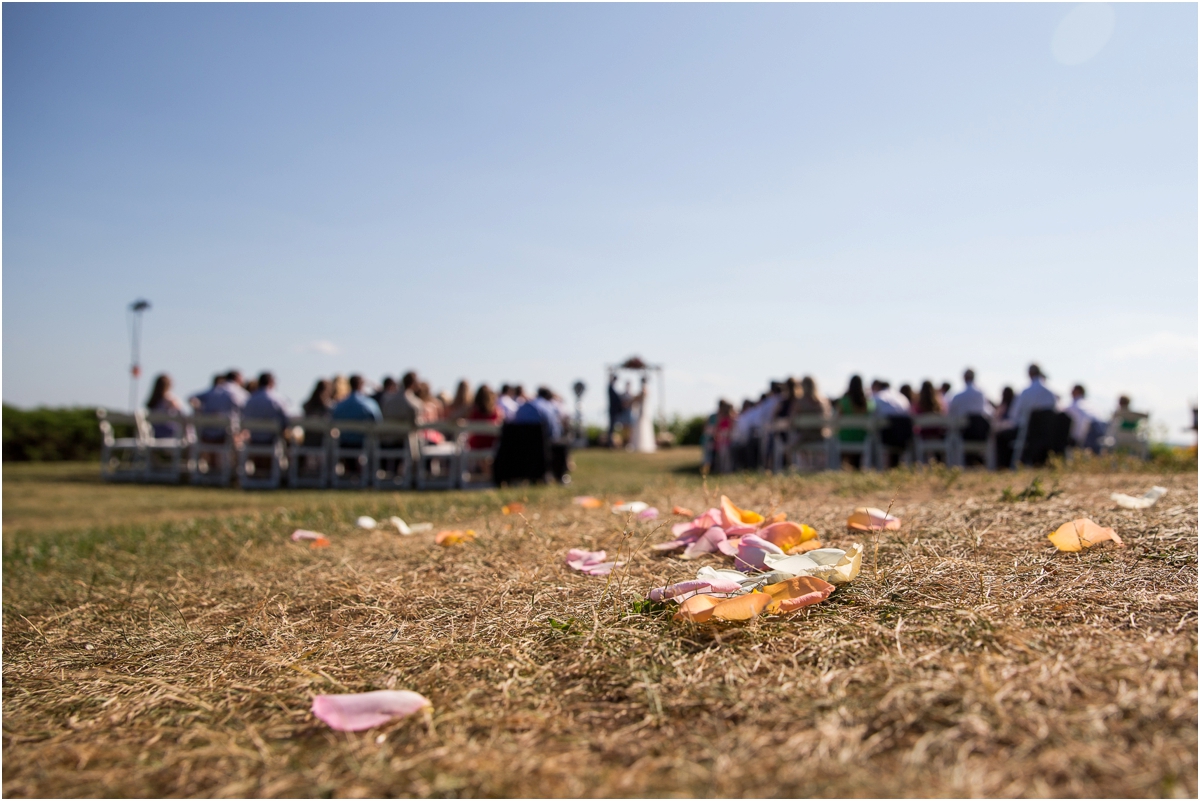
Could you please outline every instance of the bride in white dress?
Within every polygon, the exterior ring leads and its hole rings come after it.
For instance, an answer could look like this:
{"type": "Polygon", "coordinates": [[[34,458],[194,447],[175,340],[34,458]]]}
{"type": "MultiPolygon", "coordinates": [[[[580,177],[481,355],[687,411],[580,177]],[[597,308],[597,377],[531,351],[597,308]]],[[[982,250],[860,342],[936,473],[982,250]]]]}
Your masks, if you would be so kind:
{"type": "Polygon", "coordinates": [[[630,442],[630,449],[635,452],[646,453],[652,453],[656,451],[655,435],[653,424],[651,408],[648,397],[648,381],[643,375],[640,393],[632,399],[631,408],[633,420],[633,430],[630,442]]]}

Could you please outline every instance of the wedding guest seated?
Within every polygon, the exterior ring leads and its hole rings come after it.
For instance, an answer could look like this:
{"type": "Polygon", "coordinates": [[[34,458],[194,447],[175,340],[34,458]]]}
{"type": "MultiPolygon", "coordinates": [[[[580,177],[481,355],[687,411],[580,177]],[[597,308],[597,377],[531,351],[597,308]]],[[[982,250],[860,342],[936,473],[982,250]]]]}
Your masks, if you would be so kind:
{"type": "Polygon", "coordinates": [[[189,397],[188,401],[195,413],[207,414],[211,412],[205,411],[213,392],[224,383],[226,379],[224,374],[218,374],[213,377],[211,385],[209,389],[200,391],[189,397]]]}
{"type": "Polygon", "coordinates": [[[1131,399],[1127,396],[1123,395],[1118,398],[1118,407],[1114,412],[1112,420],[1121,432],[1135,432],[1142,420],[1148,419],[1148,414],[1131,410],[1131,399]]]}
{"type": "Polygon", "coordinates": [[[384,396],[381,406],[381,411],[383,418],[389,421],[415,426],[424,421],[423,404],[417,395],[418,379],[415,371],[409,371],[402,376],[399,388],[395,391],[384,396]]]}
{"type": "MultiPolygon", "coordinates": [[[[170,377],[166,373],[157,375],[147,403],[147,410],[152,413],[166,414],[174,417],[184,415],[184,405],[171,391],[172,383],[170,377]]],[[[153,427],[153,434],[155,438],[164,439],[182,437],[183,427],[181,423],[156,423],[153,427]]]]}
{"type": "Polygon", "coordinates": [[[940,396],[944,399],[949,397],[952,387],[950,381],[944,381],[940,386],[938,390],[940,396]]]}
{"type": "Polygon", "coordinates": [[[905,398],[911,409],[916,403],[916,396],[910,384],[904,383],[898,390],[899,394],[905,398]]]}
{"type": "Polygon", "coordinates": [[[1015,392],[1011,386],[1006,386],[1002,389],[1000,401],[995,405],[992,417],[997,430],[1012,427],[1012,423],[1010,414],[1015,398],[1015,392]]]}
{"type": "MultiPolygon", "coordinates": [[[[830,403],[819,394],[815,380],[810,376],[804,376],[799,383],[800,392],[794,405],[796,415],[815,415],[828,416],[831,411],[830,403]]],[[[803,443],[821,442],[829,433],[828,429],[800,429],[795,432],[797,441],[803,443]]]]}
{"type": "Polygon", "coordinates": [[[1138,433],[1139,426],[1148,418],[1147,414],[1131,410],[1130,397],[1122,395],[1118,401],[1118,408],[1114,413],[1107,432],[1113,446],[1117,449],[1132,448],[1144,458],[1148,458],[1148,445],[1144,437],[1140,437],[1138,433]]]}
{"type": "Polygon", "coordinates": [[[305,417],[316,418],[327,418],[331,415],[334,405],[332,397],[333,390],[331,381],[324,379],[318,379],[309,397],[304,403],[302,408],[305,417]]]}
{"type": "MultiPolygon", "coordinates": [[[[496,395],[487,384],[481,384],[475,394],[471,408],[467,415],[467,419],[477,422],[486,422],[501,425],[504,421],[504,415],[496,401],[496,395]]],[[[471,449],[488,449],[495,446],[496,436],[488,434],[472,434],[468,437],[467,446],[471,449]]]]}
{"type": "Polygon", "coordinates": [[[503,414],[506,420],[512,420],[519,406],[514,397],[514,388],[508,384],[503,384],[497,398],[497,405],[503,414]]]}
{"type": "MultiPolygon", "coordinates": [[[[874,411],[874,402],[865,395],[861,376],[855,375],[850,379],[846,393],[833,405],[839,417],[854,416],[866,416],[874,411]]],[[[848,444],[861,444],[866,440],[867,430],[863,428],[838,427],[838,441],[848,444]]],[[[855,469],[861,469],[861,454],[843,454],[843,461],[848,463],[855,469]]]]}
{"type": "Polygon", "coordinates": [[[454,396],[447,405],[446,414],[447,419],[453,420],[457,420],[465,418],[469,415],[473,407],[473,398],[466,380],[464,379],[459,382],[454,396]]]}
{"type": "MultiPolygon", "coordinates": [[[[360,421],[369,421],[378,422],[382,420],[382,415],[377,404],[362,392],[364,382],[361,375],[351,375],[347,384],[351,393],[335,406],[332,413],[332,419],[337,420],[360,421]]],[[[352,448],[362,447],[364,442],[364,435],[356,432],[347,432],[340,437],[342,446],[352,448]]]]}
{"type": "Polygon", "coordinates": [[[236,369],[231,369],[226,374],[226,380],[224,384],[224,390],[231,395],[234,399],[236,407],[240,409],[244,406],[248,399],[250,394],[245,387],[245,382],[240,371],[236,369]]]}
{"type": "Polygon", "coordinates": [[[1002,467],[1011,464],[1016,441],[1020,433],[1020,427],[1027,424],[1031,414],[1036,411],[1058,409],[1058,396],[1045,385],[1045,375],[1035,362],[1028,367],[1030,385],[1012,400],[1005,417],[1011,426],[998,431],[996,438],[997,455],[999,463],[1002,467]]]}
{"type": "Polygon", "coordinates": [[[516,423],[541,423],[551,441],[560,439],[562,432],[562,424],[557,411],[552,402],[553,394],[547,387],[539,387],[537,394],[534,398],[521,405],[512,421],[516,423]]]}
{"type": "Polygon", "coordinates": [[[907,448],[913,437],[913,429],[911,416],[911,407],[906,398],[891,389],[889,382],[878,379],[872,382],[872,398],[874,402],[874,415],[887,419],[886,425],[880,430],[880,442],[888,451],[885,455],[886,462],[885,467],[896,466],[901,458],[898,452],[907,448]]]}
{"type": "Polygon", "coordinates": [[[732,431],[737,416],[732,404],[726,400],[720,399],[713,427],[712,439],[713,455],[712,461],[717,473],[722,474],[731,472],[733,468],[731,453],[732,437],[732,431]]]}
{"type": "MultiPolygon", "coordinates": [[[[259,377],[257,383],[258,389],[249,397],[242,413],[243,419],[270,421],[277,423],[280,433],[288,427],[290,416],[289,402],[275,390],[276,382],[271,372],[263,372],[259,377]]],[[[251,444],[270,444],[274,442],[277,435],[267,431],[253,431],[250,438],[251,444]]]]}
{"type": "MultiPolygon", "coordinates": [[[[975,387],[975,372],[969,368],[963,372],[964,389],[952,397],[948,403],[947,412],[951,417],[966,418],[966,424],[961,432],[962,440],[970,442],[982,442],[988,439],[992,426],[992,418],[995,411],[982,392],[975,387]]],[[[982,460],[978,454],[972,453],[967,455],[968,463],[982,460]]],[[[1010,403],[1012,395],[1011,388],[1007,388],[1010,403]]]]}
{"type": "Polygon", "coordinates": [[[382,408],[383,398],[398,389],[398,385],[395,379],[389,376],[385,376],[378,391],[371,396],[374,401],[382,408]]]}
{"type": "MultiPolygon", "coordinates": [[[[917,396],[915,405],[912,410],[914,415],[924,415],[928,414],[941,415],[947,414],[942,394],[934,388],[931,381],[927,380],[922,383],[917,396]]],[[[947,430],[942,426],[924,427],[914,427],[914,434],[924,440],[940,440],[946,437],[947,430]]]]}
{"type": "Polygon", "coordinates": [[[1086,398],[1086,389],[1081,385],[1075,385],[1072,390],[1072,401],[1064,411],[1071,419],[1071,441],[1078,447],[1087,449],[1095,453],[1099,453],[1102,441],[1107,431],[1107,423],[1094,413],[1086,398]]]}

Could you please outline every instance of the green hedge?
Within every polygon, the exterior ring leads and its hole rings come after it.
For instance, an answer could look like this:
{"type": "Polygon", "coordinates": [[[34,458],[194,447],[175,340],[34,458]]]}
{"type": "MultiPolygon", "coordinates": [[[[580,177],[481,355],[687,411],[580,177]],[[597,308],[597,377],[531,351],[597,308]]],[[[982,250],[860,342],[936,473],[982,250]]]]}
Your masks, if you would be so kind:
{"type": "Polygon", "coordinates": [[[94,408],[42,408],[24,410],[5,404],[2,408],[3,442],[3,461],[64,461],[93,460],[99,458],[101,443],[99,428],[94,408]]]}

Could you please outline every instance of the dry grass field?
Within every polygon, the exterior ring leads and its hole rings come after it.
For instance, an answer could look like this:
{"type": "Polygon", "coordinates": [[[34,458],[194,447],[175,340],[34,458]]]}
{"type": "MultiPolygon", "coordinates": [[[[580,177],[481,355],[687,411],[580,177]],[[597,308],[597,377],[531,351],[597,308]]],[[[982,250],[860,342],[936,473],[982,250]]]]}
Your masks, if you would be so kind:
{"type": "Polygon", "coordinates": [[[1138,796],[1197,796],[1197,474],[1079,469],[1000,474],[931,470],[703,479],[684,469],[697,453],[684,449],[651,456],[582,452],[574,486],[468,493],[275,492],[100,485],[95,465],[4,466],[3,792],[5,796],[1138,796]],[[651,554],[648,544],[669,539],[670,516],[650,524],[571,505],[581,493],[702,510],[724,492],[741,505],[813,525],[830,546],[852,543],[844,521],[855,505],[890,506],[904,526],[866,544],[863,573],[827,601],[787,617],[717,625],[682,624],[639,601],[648,588],[693,576],[699,564],[651,554]],[[416,689],[434,702],[433,714],[354,734],[333,732],[309,714],[312,695],[384,688],[416,689]],[[477,530],[476,543],[442,549],[429,533],[406,537],[353,527],[359,514],[477,530]],[[1116,528],[1128,547],[1105,543],[1078,554],[1058,553],[1044,535],[1079,515],[1116,528]],[[573,574],[562,562],[570,547],[604,548],[630,562],[609,580],[573,574]],[[1107,498],[1113,490],[1139,494],[1155,483],[1171,489],[1154,509],[1120,510],[1107,498]],[[287,537],[297,527],[326,532],[333,545],[316,551],[287,537]],[[1004,489],[1024,490],[1036,476],[1049,497],[1003,501],[1004,489]],[[501,515],[502,504],[523,499],[519,515],[501,515]]]}

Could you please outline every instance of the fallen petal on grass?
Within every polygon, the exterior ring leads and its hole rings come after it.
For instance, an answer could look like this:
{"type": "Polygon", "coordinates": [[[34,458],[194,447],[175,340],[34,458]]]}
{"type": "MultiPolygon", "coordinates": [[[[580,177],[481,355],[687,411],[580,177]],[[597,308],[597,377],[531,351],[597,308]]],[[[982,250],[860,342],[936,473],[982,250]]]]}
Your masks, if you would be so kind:
{"type": "Polygon", "coordinates": [[[436,536],[435,541],[437,545],[446,547],[463,544],[474,541],[477,533],[473,530],[446,530],[439,532],[436,536]]]}
{"type": "Polygon", "coordinates": [[[741,592],[741,584],[737,581],[722,577],[715,577],[711,578],[698,578],[651,590],[646,597],[652,601],[661,601],[678,598],[706,590],[712,592],[725,594],[741,592]]]}
{"type": "Polygon", "coordinates": [[[649,508],[649,504],[641,501],[634,501],[630,502],[619,503],[612,506],[612,510],[613,514],[632,513],[637,514],[649,508]]]}
{"type": "Polygon", "coordinates": [[[501,513],[504,515],[517,514],[524,511],[524,504],[519,502],[513,502],[501,507],[501,513]]]}
{"type": "Polygon", "coordinates": [[[758,616],[773,602],[772,596],[761,592],[755,592],[741,595],[720,602],[712,608],[712,618],[734,621],[748,620],[758,616]]]}
{"type": "Polygon", "coordinates": [[[359,528],[368,529],[375,529],[378,525],[376,520],[374,518],[367,516],[361,516],[356,519],[356,524],[359,528]]]}
{"type": "Polygon", "coordinates": [[[695,595],[682,602],[674,617],[675,620],[686,620],[694,622],[705,622],[711,618],[713,609],[722,600],[710,595],[695,595]]]}
{"type": "Polygon", "coordinates": [[[659,515],[658,508],[650,507],[637,513],[637,518],[640,520],[650,520],[657,519],[659,515]]]}
{"type": "Polygon", "coordinates": [[[1081,518],[1062,525],[1054,532],[1048,535],[1048,539],[1062,552],[1077,552],[1103,541],[1111,540],[1119,547],[1124,547],[1124,543],[1113,529],[1101,527],[1090,519],[1081,518]]]}
{"type": "Polygon", "coordinates": [[[782,521],[765,526],[757,531],[757,536],[775,544],[787,553],[806,542],[816,540],[818,536],[816,530],[810,526],[791,522],[782,521]]]}
{"type": "Polygon", "coordinates": [[[1121,508],[1136,509],[1145,509],[1153,507],[1158,501],[1163,496],[1169,491],[1166,488],[1158,486],[1154,486],[1140,497],[1136,497],[1121,493],[1114,493],[1110,496],[1121,508]]]}
{"type": "Polygon", "coordinates": [[[697,558],[705,554],[720,551],[720,544],[727,540],[724,529],[714,526],[707,531],[700,537],[689,545],[682,556],[684,560],[689,560],[697,558]]]}
{"type": "Polygon", "coordinates": [[[871,507],[857,507],[848,519],[847,524],[848,529],[863,531],[900,530],[902,520],[879,509],[871,507]]]}
{"type": "Polygon", "coordinates": [[[606,551],[589,551],[582,549],[571,549],[568,553],[565,561],[569,567],[589,575],[607,575],[616,567],[622,566],[623,562],[606,561],[606,551]]]}
{"type": "Polygon", "coordinates": [[[771,613],[786,613],[825,600],[835,591],[835,585],[813,576],[798,576],[791,579],[764,587],[763,591],[774,599],[770,609],[771,613]]]}
{"type": "Polygon", "coordinates": [[[603,507],[603,503],[600,499],[590,496],[578,496],[573,499],[573,503],[586,509],[598,509],[603,507]]]}
{"type": "Polygon", "coordinates": [[[688,508],[676,505],[672,510],[672,514],[690,518],[692,518],[696,516],[694,512],[688,508]]]}
{"type": "Polygon", "coordinates": [[[311,710],[316,717],[337,731],[360,731],[384,724],[395,718],[401,718],[432,707],[428,699],[418,693],[404,690],[381,690],[366,693],[327,695],[318,695],[313,698],[311,710]]]}
{"type": "Polygon", "coordinates": [[[741,509],[734,505],[727,496],[722,495],[720,501],[722,514],[727,528],[732,526],[743,525],[756,526],[764,521],[764,516],[754,511],[741,509]]]}
{"type": "Polygon", "coordinates": [[[737,557],[735,561],[735,568],[739,570],[762,570],[766,568],[765,558],[769,555],[783,555],[783,550],[774,544],[751,533],[740,538],[738,542],[737,557]]]}

